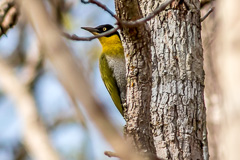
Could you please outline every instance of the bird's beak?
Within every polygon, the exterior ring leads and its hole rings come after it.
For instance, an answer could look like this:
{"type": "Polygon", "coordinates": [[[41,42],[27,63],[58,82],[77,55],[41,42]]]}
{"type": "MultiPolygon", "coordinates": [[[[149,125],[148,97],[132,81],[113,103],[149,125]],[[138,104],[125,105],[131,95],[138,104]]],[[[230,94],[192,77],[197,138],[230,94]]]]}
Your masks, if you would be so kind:
{"type": "Polygon", "coordinates": [[[98,29],[89,27],[81,27],[81,28],[90,32],[95,35],[99,34],[98,33],[98,29]]]}

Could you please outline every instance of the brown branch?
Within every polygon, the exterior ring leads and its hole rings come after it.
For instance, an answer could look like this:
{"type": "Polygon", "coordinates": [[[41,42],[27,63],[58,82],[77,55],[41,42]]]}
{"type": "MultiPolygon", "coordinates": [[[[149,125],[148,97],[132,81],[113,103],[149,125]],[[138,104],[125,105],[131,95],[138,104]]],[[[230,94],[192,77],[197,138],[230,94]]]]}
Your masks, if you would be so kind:
{"type": "Polygon", "coordinates": [[[173,2],[175,0],[168,0],[164,2],[159,6],[161,7],[159,7],[147,16],[143,18],[137,19],[139,20],[129,21],[119,21],[120,24],[127,27],[134,27],[140,24],[142,24],[148,21],[154,17],[166,8],[169,4],[173,2]]]}
{"type": "Polygon", "coordinates": [[[168,5],[174,1],[175,0],[169,0],[165,2],[159,7],[146,17],[133,21],[125,21],[121,20],[108,8],[103,4],[98,1],[94,0],[91,0],[87,1],[81,0],[82,3],[87,4],[91,3],[94,4],[103,9],[107,12],[113,17],[117,20],[117,22],[118,26],[116,28],[109,31],[105,33],[89,37],[80,37],[75,34],[71,35],[67,33],[63,32],[63,36],[71,40],[78,41],[90,41],[97,38],[109,35],[117,31],[120,27],[121,26],[132,27],[136,26],[140,24],[142,24],[148,21],[165,9],[168,5]]]}
{"type": "Polygon", "coordinates": [[[0,3],[0,36],[1,36],[7,32],[9,28],[13,27],[16,24],[18,15],[18,10],[13,0],[2,0],[0,3]]]}
{"type": "MultiPolygon", "coordinates": [[[[117,158],[122,159],[122,157],[118,154],[114,152],[110,151],[105,151],[104,154],[110,158],[114,157],[117,158]]],[[[153,160],[164,160],[162,159],[157,157],[156,155],[152,154],[145,154],[147,155],[143,155],[148,159],[153,160]]]]}
{"type": "Polygon", "coordinates": [[[210,14],[211,13],[213,12],[215,8],[213,7],[209,9],[208,11],[200,20],[202,23],[210,14]]]}
{"type": "Polygon", "coordinates": [[[97,38],[109,35],[115,32],[119,29],[119,26],[115,27],[117,28],[112,29],[107,32],[97,35],[89,37],[80,37],[74,34],[72,35],[69,34],[64,32],[62,33],[64,37],[65,37],[71,40],[80,41],[90,41],[97,38]]]}
{"type": "Polygon", "coordinates": [[[133,21],[124,21],[120,19],[109,9],[103,4],[95,0],[91,0],[87,1],[81,0],[81,2],[83,2],[85,4],[91,3],[96,5],[98,6],[107,12],[117,20],[117,24],[121,26],[130,27],[134,27],[140,24],[142,24],[148,21],[154,17],[166,8],[169,4],[173,2],[175,0],[168,0],[161,4],[160,6],[147,16],[143,18],[138,19],[133,21]]]}
{"type": "Polygon", "coordinates": [[[0,70],[1,76],[0,80],[1,84],[1,87],[5,93],[11,97],[16,103],[16,107],[22,120],[23,124],[23,135],[24,143],[25,145],[29,152],[30,150],[30,155],[34,157],[32,158],[35,159],[59,160],[59,156],[51,145],[51,143],[48,138],[46,130],[43,125],[37,113],[35,101],[27,89],[17,78],[10,67],[6,64],[4,62],[1,58],[0,60],[0,70]]]}
{"type": "Polygon", "coordinates": [[[104,154],[109,157],[112,158],[110,157],[121,158],[118,154],[110,151],[105,151],[104,154]]]}

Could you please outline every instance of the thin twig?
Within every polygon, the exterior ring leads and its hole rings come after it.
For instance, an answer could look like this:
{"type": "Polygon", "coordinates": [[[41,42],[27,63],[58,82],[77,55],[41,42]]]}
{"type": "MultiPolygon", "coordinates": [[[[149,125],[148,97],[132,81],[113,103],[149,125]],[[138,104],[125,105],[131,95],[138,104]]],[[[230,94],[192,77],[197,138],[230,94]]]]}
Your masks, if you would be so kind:
{"type": "Polygon", "coordinates": [[[118,154],[110,151],[105,151],[104,154],[109,157],[112,158],[110,157],[121,158],[118,154]]]}
{"type": "Polygon", "coordinates": [[[64,34],[62,35],[69,39],[77,41],[91,41],[91,40],[105,36],[107,36],[115,32],[119,29],[119,26],[115,27],[117,28],[112,29],[107,32],[97,35],[88,37],[80,37],[75,34],[71,35],[67,33],[63,32],[62,34],[64,34]]]}
{"type": "MultiPolygon", "coordinates": [[[[122,159],[122,157],[118,154],[114,152],[110,151],[105,151],[104,154],[110,158],[114,157],[117,158],[122,159]]],[[[145,157],[149,157],[146,159],[157,160],[164,160],[160,158],[159,158],[154,154],[145,154],[145,157]]]]}
{"type": "Polygon", "coordinates": [[[161,4],[160,7],[159,7],[151,13],[146,17],[142,18],[132,21],[125,21],[120,19],[108,8],[103,4],[98,1],[94,0],[91,0],[87,1],[81,0],[82,3],[86,4],[90,3],[94,4],[98,6],[107,12],[116,19],[118,24],[121,25],[128,27],[134,27],[138,25],[146,22],[147,21],[148,21],[165,9],[168,5],[174,1],[175,0],[168,0],[161,4]]]}
{"type": "Polygon", "coordinates": [[[213,7],[211,8],[210,8],[206,14],[201,18],[201,22],[203,22],[210,14],[211,13],[213,12],[215,8],[213,7]]]}
{"type": "Polygon", "coordinates": [[[146,22],[147,21],[151,19],[165,9],[168,5],[174,1],[175,0],[169,0],[163,3],[162,4],[162,5],[151,13],[146,17],[133,21],[125,21],[121,20],[109,9],[103,4],[95,0],[88,0],[90,1],[81,0],[82,3],[87,4],[91,3],[96,5],[103,9],[116,19],[118,24],[119,24],[116,28],[109,31],[105,33],[89,37],[80,37],[75,34],[71,35],[67,33],[63,32],[62,35],[71,40],[78,41],[90,41],[97,38],[109,35],[117,31],[120,27],[119,25],[123,25],[129,27],[133,27],[146,22]]]}
{"type": "Polygon", "coordinates": [[[138,19],[139,20],[131,21],[120,21],[119,23],[122,25],[129,27],[134,27],[140,24],[142,24],[148,21],[154,17],[166,8],[169,4],[173,2],[175,0],[168,0],[166,1],[159,6],[161,7],[159,7],[151,13],[146,17],[138,19]]]}

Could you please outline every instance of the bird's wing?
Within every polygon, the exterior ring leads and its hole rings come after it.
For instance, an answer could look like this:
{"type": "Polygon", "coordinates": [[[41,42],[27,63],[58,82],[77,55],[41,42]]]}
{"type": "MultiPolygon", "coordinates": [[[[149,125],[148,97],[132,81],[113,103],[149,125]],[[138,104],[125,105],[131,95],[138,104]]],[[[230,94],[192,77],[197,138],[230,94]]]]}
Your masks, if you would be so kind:
{"type": "Polygon", "coordinates": [[[103,81],[113,101],[116,106],[121,114],[123,115],[123,109],[120,96],[120,92],[115,78],[113,75],[113,71],[112,70],[109,66],[107,62],[106,56],[103,53],[100,57],[99,64],[101,75],[103,81]]]}

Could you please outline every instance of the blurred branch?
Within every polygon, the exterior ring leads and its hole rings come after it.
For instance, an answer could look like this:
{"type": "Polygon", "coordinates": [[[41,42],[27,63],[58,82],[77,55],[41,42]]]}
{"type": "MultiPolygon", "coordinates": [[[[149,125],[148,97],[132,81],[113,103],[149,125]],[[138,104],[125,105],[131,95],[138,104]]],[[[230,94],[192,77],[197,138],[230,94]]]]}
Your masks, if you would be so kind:
{"type": "MultiPolygon", "coordinates": [[[[64,0],[49,0],[49,1],[51,4],[52,8],[52,12],[54,12],[50,15],[52,15],[54,20],[56,20],[56,24],[62,26],[63,24],[63,12],[65,12],[69,11],[69,10],[73,4],[71,2],[67,2],[64,0]]],[[[65,118],[64,117],[63,122],[67,120],[69,123],[69,120],[72,121],[76,120],[84,129],[87,129],[87,127],[85,119],[83,114],[78,105],[77,100],[74,96],[75,95],[70,94],[71,92],[67,89],[69,89],[65,83],[65,81],[60,79],[60,80],[62,84],[69,94],[68,95],[70,99],[71,103],[72,101],[71,107],[74,109],[75,113],[75,119],[72,118],[74,117],[65,118]]],[[[66,33],[63,33],[70,38],[71,36],[73,39],[74,35],[72,36],[66,33]]],[[[59,122],[62,122],[57,120],[56,122],[55,120],[55,125],[58,125],[59,122]]]]}
{"type": "Polygon", "coordinates": [[[213,7],[211,8],[210,8],[206,14],[200,19],[202,23],[210,14],[211,13],[213,12],[215,8],[213,7]]]}
{"type": "Polygon", "coordinates": [[[83,114],[82,113],[82,112],[79,107],[77,101],[77,100],[74,96],[70,95],[70,98],[73,104],[72,104],[74,108],[75,112],[75,116],[77,120],[82,126],[84,129],[87,129],[86,121],[83,114]]]}
{"type": "Polygon", "coordinates": [[[16,106],[18,110],[20,116],[23,121],[23,138],[26,146],[31,155],[34,159],[39,160],[47,159],[48,160],[59,160],[58,154],[55,151],[52,147],[50,142],[47,136],[47,133],[37,113],[35,102],[32,96],[31,96],[29,92],[24,85],[20,83],[20,82],[17,78],[14,73],[8,65],[4,63],[4,62],[1,58],[0,61],[0,70],[1,76],[0,80],[1,84],[1,87],[5,93],[12,97],[12,99],[16,102],[16,106]]]}
{"type": "Polygon", "coordinates": [[[217,50],[216,53],[217,57],[214,57],[215,62],[217,65],[217,77],[219,80],[219,88],[221,88],[222,93],[222,97],[220,105],[220,124],[219,128],[220,136],[217,142],[219,147],[220,159],[234,160],[239,159],[240,155],[239,149],[240,139],[239,135],[240,131],[240,124],[239,126],[240,118],[240,97],[239,99],[240,91],[240,85],[239,81],[240,77],[240,55],[239,57],[240,49],[240,20],[240,9],[239,11],[240,1],[238,0],[219,0],[218,7],[218,11],[216,16],[218,19],[217,41],[216,46],[217,50]]]}
{"type": "Polygon", "coordinates": [[[64,87],[69,94],[68,94],[70,99],[72,103],[73,108],[75,111],[75,118],[78,122],[79,123],[81,124],[84,129],[87,129],[87,127],[85,119],[83,114],[82,113],[82,112],[79,107],[77,102],[77,98],[73,97],[75,96],[71,94],[71,92],[67,86],[67,84],[65,84],[65,81],[61,79],[60,80],[61,82],[64,87]]]}
{"type": "Polygon", "coordinates": [[[14,5],[14,0],[1,0],[0,5],[0,37],[7,32],[7,30],[15,25],[17,21],[18,14],[18,10],[15,4],[14,5]]]}
{"type": "Polygon", "coordinates": [[[118,21],[120,21],[120,19],[108,8],[107,7],[107,6],[98,1],[94,0],[90,0],[86,1],[85,0],[81,0],[82,3],[87,4],[94,4],[101,8],[107,12],[114,18],[118,21]]]}
{"type": "Polygon", "coordinates": [[[63,114],[58,115],[55,119],[54,117],[53,123],[49,124],[48,123],[47,130],[52,130],[58,126],[64,124],[77,123],[75,118],[71,115],[67,115],[67,116],[63,114]]]}
{"type": "Polygon", "coordinates": [[[24,64],[26,58],[26,54],[24,52],[24,44],[26,36],[25,32],[26,24],[25,25],[24,20],[19,20],[18,24],[19,34],[18,39],[18,43],[15,49],[12,53],[12,54],[8,56],[6,60],[8,61],[6,62],[12,66],[15,66],[24,64]]]}
{"type": "Polygon", "coordinates": [[[112,146],[115,150],[119,154],[126,159],[130,159],[141,160],[142,158],[138,156],[130,146],[125,144],[125,143],[116,129],[108,118],[102,107],[98,101],[94,97],[92,90],[84,76],[84,71],[82,67],[76,63],[75,59],[71,55],[69,50],[66,45],[62,39],[60,32],[55,24],[51,21],[42,1],[22,0],[18,0],[25,14],[33,26],[35,30],[41,44],[45,50],[45,53],[54,67],[60,79],[64,80],[68,91],[73,95],[78,98],[87,112],[90,117],[96,125],[106,139],[112,146]],[[22,6],[20,2],[24,2],[22,6]]]}
{"type": "Polygon", "coordinates": [[[202,8],[210,3],[214,1],[215,0],[201,0],[200,8],[202,8]]]}
{"type": "Polygon", "coordinates": [[[109,151],[105,151],[104,154],[109,157],[112,158],[110,157],[121,158],[119,155],[113,152],[109,151]]]}
{"type": "Polygon", "coordinates": [[[36,39],[32,44],[30,48],[27,52],[25,60],[25,64],[24,62],[23,67],[20,77],[23,82],[27,87],[31,89],[34,87],[34,83],[36,82],[38,78],[41,74],[42,73],[41,70],[43,66],[43,61],[44,61],[43,57],[40,52],[41,52],[41,50],[39,46],[39,41],[38,43],[36,39]]]}
{"type": "Polygon", "coordinates": [[[17,160],[25,160],[26,159],[28,155],[24,145],[22,143],[18,143],[15,149],[14,150],[14,159],[17,160]]]}
{"type": "Polygon", "coordinates": [[[51,9],[52,13],[51,16],[52,14],[54,21],[55,19],[57,24],[61,24],[62,18],[62,9],[65,3],[65,1],[63,0],[47,0],[49,1],[51,5],[51,9]]]}
{"type": "Polygon", "coordinates": [[[72,3],[74,2],[69,1],[71,2],[64,0],[47,0],[50,2],[51,8],[51,14],[53,18],[56,22],[57,24],[61,24],[62,26],[63,20],[63,14],[69,11],[74,4],[72,3]]]}

